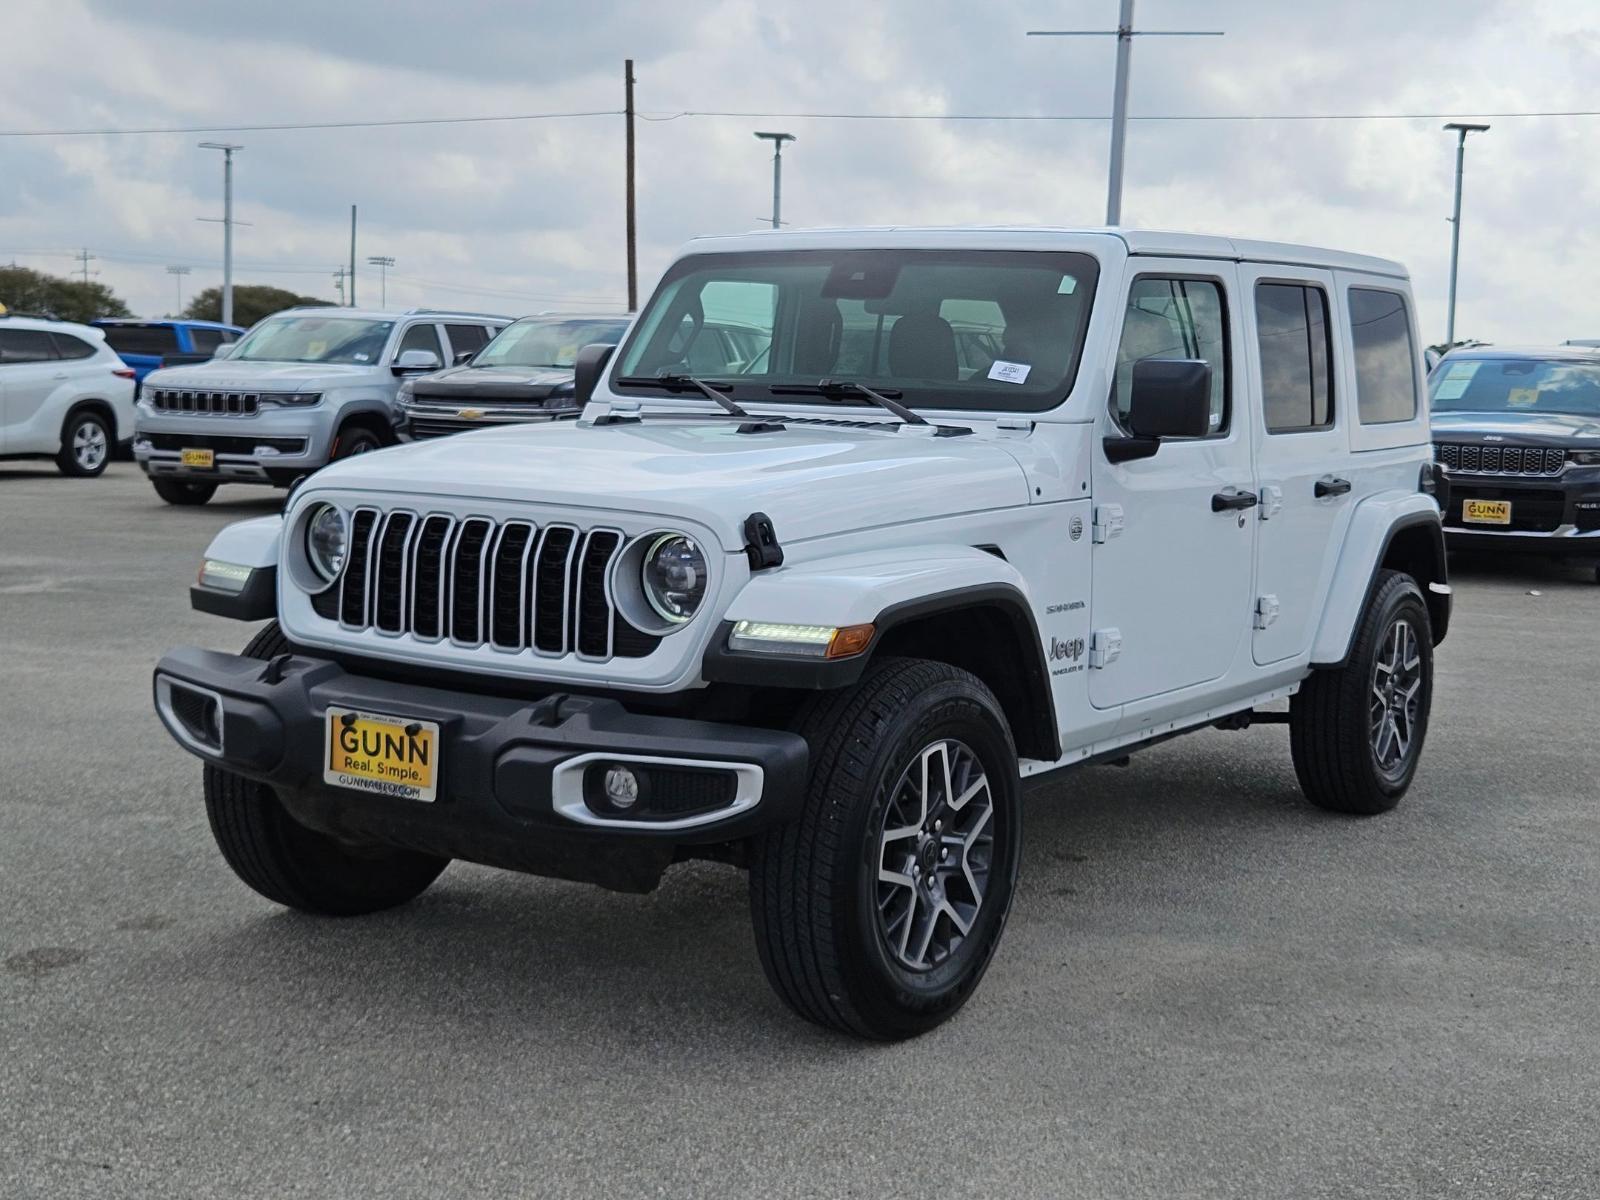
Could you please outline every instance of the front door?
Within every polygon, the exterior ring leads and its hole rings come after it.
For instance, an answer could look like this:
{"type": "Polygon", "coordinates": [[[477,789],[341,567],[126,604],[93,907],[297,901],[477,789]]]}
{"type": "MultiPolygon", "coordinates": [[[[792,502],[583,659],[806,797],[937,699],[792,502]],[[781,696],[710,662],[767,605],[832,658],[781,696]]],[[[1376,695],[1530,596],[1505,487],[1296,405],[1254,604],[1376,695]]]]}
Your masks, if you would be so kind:
{"type": "Polygon", "coordinates": [[[6,453],[28,453],[48,448],[24,439],[24,432],[33,424],[54,390],[67,376],[48,331],[14,327],[0,329],[0,446],[6,453]]]}
{"type": "Polygon", "coordinates": [[[1241,288],[1253,369],[1259,372],[1262,405],[1256,423],[1258,477],[1261,495],[1253,659],[1259,665],[1278,663],[1309,651],[1352,509],[1346,385],[1338,379],[1342,357],[1334,318],[1332,275],[1302,268],[1242,265],[1241,288]]]}
{"type": "Polygon", "coordinates": [[[1109,403],[1096,428],[1101,437],[1126,437],[1133,365],[1143,359],[1202,359],[1212,370],[1211,432],[1199,438],[1165,440],[1153,457],[1118,463],[1108,459],[1099,436],[1093,451],[1094,531],[1089,696],[1095,708],[1109,708],[1220,679],[1242,654],[1248,627],[1257,518],[1249,503],[1254,494],[1247,384],[1240,369],[1235,266],[1227,262],[1197,273],[1195,263],[1134,258],[1124,288],[1124,320],[1109,403]]]}

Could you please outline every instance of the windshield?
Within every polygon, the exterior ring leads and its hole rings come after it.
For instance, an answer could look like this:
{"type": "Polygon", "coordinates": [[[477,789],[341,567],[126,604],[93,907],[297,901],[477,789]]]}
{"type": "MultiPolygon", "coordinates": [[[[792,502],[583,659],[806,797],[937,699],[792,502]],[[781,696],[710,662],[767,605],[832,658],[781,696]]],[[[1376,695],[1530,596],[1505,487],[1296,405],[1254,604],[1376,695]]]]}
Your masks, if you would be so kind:
{"type": "Polygon", "coordinates": [[[1439,366],[1430,384],[1432,407],[1435,412],[1501,412],[1560,413],[1600,417],[1600,363],[1559,359],[1510,358],[1447,360],[1439,366]]]}
{"type": "Polygon", "coordinates": [[[272,317],[262,322],[238,342],[238,348],[230,357],[230,361],[255,361],[305,363],[370,364],[380,361],[394,322],[317,315],[272,317]]]}
{"type": "MultiPolygon", "coordinates": [[[[730,382],[735,401],[770,399],[774,389],[837,380],[856,382],[902,399],[908,407],[1040,411],[1056,406],[1072,388],[1098,274],[1094,258],[1078,253],[990,251],[868,250],[810,250],[691,256],[673,265],[635,327],[612,379],[620,381],[673,374],[730,382]]],[[[825,403],[830,397],[784,394],[785,402],[825,403]]],[[[649,392],[648,385],[619,383],[628,392],[649,392]]]]}
{"type": "Polygon", "coordinates": [[[618,344],[627,327],[627,320],[526,318],[507,327],[476,355],[472,365],[476,367],[499,367],[503,366],[573,368],[577,354],[584,346],[592,344],[618,344]]]}

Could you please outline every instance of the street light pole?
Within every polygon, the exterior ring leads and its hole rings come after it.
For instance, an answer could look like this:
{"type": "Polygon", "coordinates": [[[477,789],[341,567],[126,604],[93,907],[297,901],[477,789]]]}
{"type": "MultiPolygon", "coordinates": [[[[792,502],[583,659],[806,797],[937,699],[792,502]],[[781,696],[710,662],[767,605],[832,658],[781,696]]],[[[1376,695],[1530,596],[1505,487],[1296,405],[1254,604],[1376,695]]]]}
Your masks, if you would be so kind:
{"type": "Polygon", "coordinates": [[[369,256],[366,261],[371,265],[378,266],[380,270],[380,307],[386,308],[386,270],[395,265],[396,259],[391,256],[369,256]]]}
{"type": "Polygon", "coordinates": [[[191,268],[184,265],[169,265],[166,269],[167,273],[175,277],[177,292],[177,308],[174,315],[181,316],[183,308],[182,301],[182,278],[191,273],[191,268]]]}
{"type": "Polygon", "coordinates": [[[781,225],[781,155],[783,144],[797,140],[795,135],[784,132],[755,132],[757,139],[770,140],[774,145],[773,168],[773,203],[771,223],[773,229],[779,229],[781,225]]]}
{"type": "Polygon", "coordinates": [[[232,248],[232,230],[234,223],[232,216],[232,162],[234,152],[243,148],[242,145],[212,142],[198,143],[199,148],[221,150],[224,156],[224,256],[221,319],[223,324],[233,324],[232,248]]]}
{"type": "Polygon", "coordinates": [[[1449,123],[1442,128],[1458,133],[1456,152],[1453,214],[1451,218],[1452,232],[1448,296],[1446,350],[1455,344],[1455,322],[1460,230],[1460,224],[1465,142],[1468,133],[1488,131],[1491,127],[1487,124],[1449,123]]]}
{"type": "Polygon", "coordinates": [[[1027,31],[1027,36],[1058,37],[1099,36],[1116,36],[1117,42],[1106,215],[1106,224],[1111,227],[1120,224],[1128,97],[1132,39],[1137,36],[1223,36],[1223,31],[1158,31],[1133,29],[1134,0],[1120,0],[1119,24],[1117,30],[1043,30],[1027,31]]]}

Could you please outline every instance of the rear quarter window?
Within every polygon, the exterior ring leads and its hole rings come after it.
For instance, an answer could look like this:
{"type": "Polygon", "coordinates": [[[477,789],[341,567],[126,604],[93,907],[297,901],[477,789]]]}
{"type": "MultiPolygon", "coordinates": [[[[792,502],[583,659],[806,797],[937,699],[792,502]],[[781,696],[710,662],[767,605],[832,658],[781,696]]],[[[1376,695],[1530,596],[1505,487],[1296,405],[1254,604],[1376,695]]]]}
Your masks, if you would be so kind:
{"type": "Polygon", "coordinates": [[[1356,396],[1359,421],[1364,425],[1404,422],[1414,418],[1418,411],[1416,353],[1407,301],[1400,293],[1372,288],[1352,287],[1348,292],[1352,347],[1356,371],[1356,396]]]}

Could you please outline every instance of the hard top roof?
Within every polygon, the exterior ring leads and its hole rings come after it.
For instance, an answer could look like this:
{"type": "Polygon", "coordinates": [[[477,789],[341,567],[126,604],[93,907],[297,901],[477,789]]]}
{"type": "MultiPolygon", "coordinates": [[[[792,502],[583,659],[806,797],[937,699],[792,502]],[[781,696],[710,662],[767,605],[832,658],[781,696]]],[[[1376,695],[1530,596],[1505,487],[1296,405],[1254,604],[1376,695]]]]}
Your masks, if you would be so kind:
{"type": "Polygon", "coordinates": [[[685,252],[734,252],[785,249],[957,248],[1047,250],[1092,249],[1097,242],[1119,241],[1129,255],[1183,257],[1260,262],[1346,270],[1405,279],[1409,276],[1402,263],[1378,257],[1293,244],[1170,231],[1132,229],[1116,227],[974,226],[892,226],[766,231],[697,238],[686,245],[685,252]]]}

